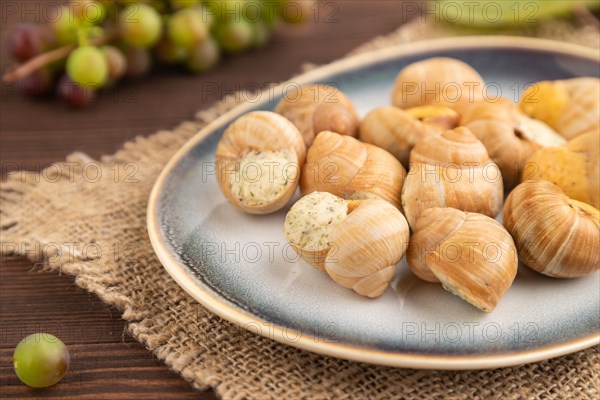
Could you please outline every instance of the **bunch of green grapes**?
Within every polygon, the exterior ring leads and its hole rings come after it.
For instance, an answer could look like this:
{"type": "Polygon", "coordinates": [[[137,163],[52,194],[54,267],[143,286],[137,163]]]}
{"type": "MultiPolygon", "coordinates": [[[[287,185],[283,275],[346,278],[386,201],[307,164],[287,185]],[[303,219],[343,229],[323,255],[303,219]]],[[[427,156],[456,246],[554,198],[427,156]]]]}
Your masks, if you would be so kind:
{"type": "Polygon", "coordinates": [[[51,92],[57,82],[56,94],[67,104],[77,108],[86,106],[93,102],[100,90],[125,78],[138,78],[144,76],[157,64],[178,65],[192,72],[206,72],[217,66],[223,56],[263,46],[269,41],[275,26],[279,23],[301,23],[310,19],[315,7],[313,0],[71,0],[68,4],[56,9],[45,24],[20,24],[13,29],[9,37],[9,51],[13,59],[24,68],[16,68],[13,80],[18,80],[18,88],[29,95],[43,95],[51,92]],[[27,63],[35,57],[37,61],[46,57],[49,61],[40,68],[28,69],[27,63]]]}
{"type": "Polygon", "coordinates": [[[530,26],[545,20],[569,17],[579,7],[586,7],[593,11],[600,9],[600,0],[509,0],[483,1],[461,0],[437,0],[437,4],[429,7],[430,11],[449,23],[456,24],[473,29],[495,30],[507,28],[530,26]]]}

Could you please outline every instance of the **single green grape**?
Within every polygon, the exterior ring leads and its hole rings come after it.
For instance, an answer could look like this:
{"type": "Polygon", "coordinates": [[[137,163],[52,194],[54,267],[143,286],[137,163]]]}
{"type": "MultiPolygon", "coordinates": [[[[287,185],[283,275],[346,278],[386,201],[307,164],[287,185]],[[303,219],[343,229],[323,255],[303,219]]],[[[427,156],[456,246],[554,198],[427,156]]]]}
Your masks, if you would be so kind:
{"type": "Polygon", "coordinates": [[[47,17],[51,27],[55,34],[59,44],[73,44],[78,42],[78,33],[80,25],[80,21],[73,12],[73,9],[67,6],[63,6],[54,10],[57,10],[47,17]]]}
{"type": "Polygon", "coordinates": [[[254,0],[247,0],[240,3],[240,12],[243,17],[251,23],[255,23],[261,20],[262,14],[262,7],[264,3],[262,1],[254,0]]]}
{"type": "Polygon", "coordinates": [[[254,32],[252,24],[241,18],[237,18],[228,21],[222,24],[218,25],[215,34],[218,43],[223,50],[230,53],[234,53],[242,51],[248,48],[253,44],[254,32]]]}
{"type": "Polygon", "coordinates": [[[201,43],[191,50],[188,58],[186,62],[186,66],[190,71],[197,72],[202,72],[207,71],[215,67],[220,62],[220,49],[213,37],[209,36],[201,43]]]}
{"type": "Polygon", "coordinates": [[[108,82],[114,82],[120,79],[125,75],[127,68],[127,61],[125,56],[122,51],[115,47],[107,45],[102,47],[102,50],[107,61],[108,69],[108,82]]]}
{"type": "Polygon", "coordinates": [[[188,49],[181,46],[176,45],[170,40],[168,36],[163,36],[156,46],[154,48],[154,52],[157,58],[162,62],[168,64],[176,64],[185,61],[188,57],[189,53],[188,49]]]}
{"type": "Polygon", "coordinates": [[[267,24],[270,28],[274,27],[277,21],[281,1],[265,0],[261,2],[261,14],[260,16],[262,21],[267,24]]]}
{"type": "Polygon", "coordinates": [[[16,374],[23,383],[31,387],[38,388],[42,388],[51,386],[59,382],[65,374],[70,364],[70,356],[68,350],[63,342],[55,336],[45,333],[37,333],[28,336],[19,343],[16,348],[13,355],[13,363],[16,374]]]}
{"type": "Polygon", "coordinates": [[[94,0],[71,0],[71,4],[73,8],[74,14],[83,24],[90,25],[96,25],[100,23],[105,20],[107,13],[105,6],[101,2],[94,0]]]}
{"type": "Polygon", "coordinates": [[[93,87],[97,89],[103,86],[107,81],[109,73],[109,68],[107,60],[105,56],[101,50],[93,46],[86,45],[79,47],[72,52],[67,59],[66,70],[69,77],[78,84],[83,87],[93,87]]]}
{"type": "Polygon", "coordinates": [[[314,12],[315,2],[311,0],[283,0],[281,4],[279,9],[281,18],[287,23],[296,24],[301,24],[307,22],[312,16],[314,12]]]}
{"type": "Polygon", "coordinates": [[[268,24],[262,21],[258,21],[252,25],[254,30],[253,41],[253,46],[258,47],[262,47],[267,44],[270,38],[271,34],[271,27],[268,26],[268,24]]]}
{"type": "Polygon", "coordinates": [[[191,8],[185,8],[178,11],[173,14],[168,21],[167,26],[167,30],[169,38],[174,44],[186,48],[191,48],[200,43],[209,35],[210,25],[210,18],[208,13],[205,13],[201,7],[195,7],[191,8]]]}
{"type": "Polygon", "coordinates": [[[159,39],[162,33],[162,20],[160,15],[155,9],[148,5],[141,3],[139,4],[129,4],[120,12],[118,26],[122,40],[127,44],[134,47],[147,48],[153,46],[159,39]]]}
{"type": "MultiPolygon", "coordinates": [[[[280,1],[270,0],[246,0],[238,3],[238,11],[243,17],[243,18],[252,23],[263,22],[270,26],[273,26],[279,11],[280,1]]],[[[230,16],[234,15],[229,13],[230,16]]]]}
{"type": "Polygon", "coordinates": [[[138,79],[147,75],[150,71],[152,67],[153,61],[149,50],[141,48],[132,47],[124,49],[124,53],[127,61],[127,65],[126,76],[133,79],[138,79]]]}
{"type": "Polygon", "coordinates": [[[204,2],[205,6],[215,15],[217,23],[220,24],[239,18],[247,13],[251,15],[254,14],[256,0],[209,0],[204,2]]]}

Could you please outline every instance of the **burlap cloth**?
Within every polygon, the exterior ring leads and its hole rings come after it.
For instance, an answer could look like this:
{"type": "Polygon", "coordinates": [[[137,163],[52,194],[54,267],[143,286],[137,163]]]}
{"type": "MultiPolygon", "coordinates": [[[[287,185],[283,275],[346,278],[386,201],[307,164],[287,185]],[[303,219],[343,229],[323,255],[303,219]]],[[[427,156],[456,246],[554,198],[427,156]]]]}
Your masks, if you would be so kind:
{"type": "MultiPolygon", "coordinates": [[[[600,356],[598,347],[555,359],[517,367],[491,370],[451,372],[380,367],[321,356],[280,344],[249,332],[212,314],[187,295],[169,276],[155,257],[146,232],[146,207],[149,193],[158,174],[174,152],[202,127],[235,105],[235,96],[230,96],[171,131],[163,131],[125,144],[121,150],[96,162],[83,154],[74,154],[40,174],[14,173],[1,185],[1,215],[2,250],[6,253],[22,254],[36,261],[42,260],[48,268],[74,275],[76,283],[122,311],[130,333],[158,357],[197,389],[213,388],[224,399],[302,398],[307,399],[384,399],[397,398],[418,399],[435,397],[462,398],[599,398],[600,356]]],[[[376,39],[356,51],[363,51],[448,34],[444,28],[433,27],[416,20],[388,36],[376,39]]],[[[537,36],[556,37],[598,48],[598,31],[590,28],[576,29],[563,24],[538,29],[537,36]]]]}

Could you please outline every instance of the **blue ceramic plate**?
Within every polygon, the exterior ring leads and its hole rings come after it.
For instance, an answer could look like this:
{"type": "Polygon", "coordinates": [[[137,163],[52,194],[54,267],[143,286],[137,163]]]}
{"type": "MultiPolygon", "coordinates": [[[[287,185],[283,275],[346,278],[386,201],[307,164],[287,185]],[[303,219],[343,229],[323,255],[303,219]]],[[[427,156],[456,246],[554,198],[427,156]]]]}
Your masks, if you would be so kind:
{"type": "Polygon", "coordinates": [[[219,191],[214,174],[214,151],[224,129],[239,116],[252,110],[272,110],[283,94],[297,86],[317,82],[332,83],[348,94],[362,115],[375,107],[388,104],[394,78],[403,67],[413,62],[435,56],[453,57],[464,61],[476,68],[490,85],[490,96],[500,90],[505,97],[516,99],[527,84],[535,81],[599,75],[600,60],[597,52],[566,44],[537,39],[497,38],[452,38],[390,48],[340,61],[312,71],[265,93],[225,114],[200,132],[173,157],[156,182],[149,201],[148,216],[149,235],[157,255],[169,273],[184,290],[213,312],[254,332],[289,345],[332,356],[384,365],[419,368],[462,369],[489,368],[525,363],[562,355],[600,343],[600,274],[569,280],[551,279],[521,267],[516,280],[493,313],[483,313],[436,285],[423,282],[414,277],[403,260],[391,285],[381,297],[375,300],[367,299],[337,285],[324,274],[300,261],[286,244],[282,230],[286,209],[269,216],[251,216],[234,209],[219,191]]]}

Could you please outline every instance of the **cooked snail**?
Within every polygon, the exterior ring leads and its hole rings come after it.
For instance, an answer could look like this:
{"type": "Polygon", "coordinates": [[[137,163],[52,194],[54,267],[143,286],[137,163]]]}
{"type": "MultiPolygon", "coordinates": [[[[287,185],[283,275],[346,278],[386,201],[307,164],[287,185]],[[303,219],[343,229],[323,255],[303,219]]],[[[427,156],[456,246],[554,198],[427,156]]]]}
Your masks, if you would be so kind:
{"type": "Polygon", "coordinates": [[[533,118],[541,120],[553,128],[567,139],[572,139],[583,133],[593,130],[597,132],[600,125],[600,79],[588,77],[563,80],[538,82],[532,85],[523,93],[520,103],[520,107],[523,112],[533,118]]]}
{"type": "Polygon", "coordinates": [[[465,212],[452,208],[431,208],[424,211],[416,223],[407,254],[407,261],[410,269],[420,278],[427,281],[442,284],[445,289],[460,297],[474,306],[486,312],[491,312],[511,285],[516,275],[518,266],[517,253],[512,237],[496,220],[481,214],[465,212]]]}
{"type": "Polygon", "coordinates": [[[596,131],[591,131],[578,136],[570,141],[564,146],[538,150],[529,160],[525,167],[523,174],[523,180],[547,180],[557,185],[571,198],[591,205],[596,208],[600,208],[600,134],[596,131]]]}
{"type": "Polygon", "coordinates": [[[275,111],[287,118],[299,129],[307,146],[311,145],[317,133],[326,130],[349,136],[356,137],[358,132],[359,116],[349,98],[339,89],[328,85],[320,84],[314,84],[297,89],[285,96],[276,107],[275,111]]]}
{"type": "Polygon", "coordinates": [[[513,104],[503,100],[495,103],[480,101],[466,107],[461,118],[461,125],[468,127],[485,146],[491,158],[501,170],[505,189],[512,189],[520,180],[526,160],[537,150],[546,147],[560,146],[566,142],[563,138],[542,122],[530,118],[520,113],[513,104]]]}
{"type": "Polygon", "coordinates": [[[378,147],[357,140],[351,137],[327,131],[318,134],[313,144],[309,149],[306,162],[302,170],[300,186],[303,195],[318,191],[328,192],[346,199],[358,200],[363,199],[382,199],[388,201],[396,207],[400,207],[401,202],[400,198],[406,172],[401,163],[389,153],[378,147]]]}
{"type": "Polygon", "coordinates": [[[397,107],[408,108],[425,105],[443,105],[459,111],[471,102],[481,99],[484,87],[484,81],[477,71],[465,63],[456,59],[440,57],[441,58],[432,58],[411,64],[401,70],[396,79],[392,94],[392,104],[397,107]]]}
{"type": "Polygon", "coordinates": [[[437,133],[447,129],[454,129],[458,124],[459,114],[447,107],[439,106],[424,106],[403,110],[397,107],[387,106],[374,109],[368,113],[361,122],[359,128],[359,138],[363,141],[383,148],[400,160],[404,166],[408,167],[410,151],[419,140],[429,134],[437,133]]]}
{"type": "Polygon", "coordinates": [[[465,127],[460,127],[453,130],[448,130],[440,135],[433,135],[426,137],[417,143],[411,152],[410,161],[411,166],[403,187],[402,198],[403,209],[410,226],[414,228],[419,217],[425,209],[435,207],[451,207],[466,211],[481,213],[493,217],[497,215],[502,205],[503,197],[503,187],[501,174],[497,166],[489,157],[484,145],[465,127]]]}
{"type": "Polygon", "coordinates": [[[305,160],[306,148],[300,132],[290,121],[280,115],[270,112],[260,111],[245,114],[232,123],[225,131],[216,149],[216,163],[217,179],[221,190],[231,204],[246,212],[254,214],[267,214],[282,208],[292,198],[299,181],[301,168],[305,160]]]}
{"type": "Polygon", "coordinates": [[[503,213],[503,223],[514,239],[517,247],[520,260],[529,267],[545,275],[562,278],[579,277],[600,269],[600,211],[592,206],[569,198],[559,187],[548,181],[526,181],[515,188],[507,198],[503,213]]]}
{"type": "Polygon", "coordinates": [[[287,240],[300,257],[313,266],[326,273],[337,283],[344,287],[353,289],[358,294],[372,298],[380,296],[386,289],[396,270],[396,265],[402,258],[408,245],[409,229],[405,219],[398,209],[383,200],[369,200],[347,201],[329,193],[321,192],[314,192],[302,198],[292,206],[285,219],[284,232],[287,240]]]}

